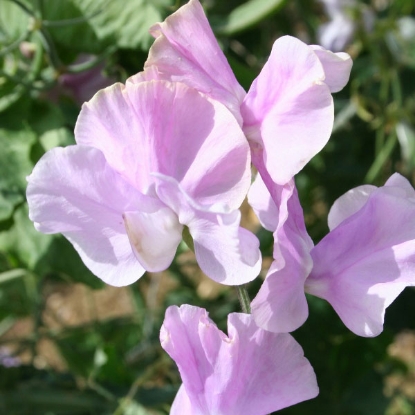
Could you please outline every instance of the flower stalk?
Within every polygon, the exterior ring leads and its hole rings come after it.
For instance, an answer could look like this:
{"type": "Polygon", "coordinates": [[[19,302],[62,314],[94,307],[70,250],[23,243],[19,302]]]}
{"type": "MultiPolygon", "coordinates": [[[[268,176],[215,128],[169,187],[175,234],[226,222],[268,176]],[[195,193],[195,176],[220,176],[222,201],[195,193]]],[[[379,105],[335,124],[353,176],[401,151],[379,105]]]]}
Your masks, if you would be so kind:
{"type": "Polygon", "coordinates": [[[237,286],[238,297],[240,302],[241,308],[244,313],[250,314],[251,312],[249,295],[247,290],[246,285],[239,285],[241,286],[237,286]]]}

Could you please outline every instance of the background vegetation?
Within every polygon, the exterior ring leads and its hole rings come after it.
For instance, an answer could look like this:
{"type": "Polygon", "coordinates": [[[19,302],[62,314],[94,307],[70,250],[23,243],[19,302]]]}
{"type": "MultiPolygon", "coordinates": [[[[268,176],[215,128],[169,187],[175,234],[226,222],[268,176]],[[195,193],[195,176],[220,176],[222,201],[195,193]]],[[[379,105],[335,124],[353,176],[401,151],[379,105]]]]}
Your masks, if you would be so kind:
{"type": "MultiPolygon", "coordinates": [[[[158,337],[165,310],[168,305],[187,303],[205,307],[221,328],[225,329],[227,313],[240,310],[234,289],[214,284],[200,273],[190,252],[182,245],[169,272],[145,276],[130,287],[117,289],[105,286],[85,268],[70,244],[60,235],[43,235],[36,232],[28,218],[25,197],[26,177],[42,154],[50,148],[74,143],[73,128],[83,100],[89,99],[97,89],[126,78],[142,69],[151,41],[147,30],[154,22],[162,20],[181,4],[171,0],[0,0],[0,413],[7,415],[126,415],[167,414],[180,382],[175,365],[160,347],[158,337]]],[[[415,4],[405,0],[373,0],[354,4],[346,13],[355,23],[355,30],[345,48],[355,61],[349,85],[335,96],[336,118],[334,132],[329,144],[296,178],[310,234],[316,242],[327,232],[326,217],[332,202],[346,190],[363,183],[382,184],[395,170],[415,181],[415,4]],[[373,20],[369,26],[364,23],[368,12],[373,20]]],[[[362,414],[412,415],[415,411],[415,291],[408,287],[388,310],[384,332],[375,339],[359,338],[346,329],[329,305],[321,300],[310,298],[310,318],[295,334],[316,371],[321,393],[316,399],[279,412],[283,414],[328,414],[333,415],[362,414]]],[[[319,28],[330,19],[321,3],[309,0],[205,0],[203,4],[220,43],[239,81],[247,89],[267,59],[275,39],[287,33],[312,44],[317,43],[319,28]]],[[[258,232],[267,267],[272,252],[272,235],[260,229],[253,215],[247,210],[244,217],[245,225],[258,232]]],[[[253,298],[261,282],[259,278],[248,286],[253,298]]]]}

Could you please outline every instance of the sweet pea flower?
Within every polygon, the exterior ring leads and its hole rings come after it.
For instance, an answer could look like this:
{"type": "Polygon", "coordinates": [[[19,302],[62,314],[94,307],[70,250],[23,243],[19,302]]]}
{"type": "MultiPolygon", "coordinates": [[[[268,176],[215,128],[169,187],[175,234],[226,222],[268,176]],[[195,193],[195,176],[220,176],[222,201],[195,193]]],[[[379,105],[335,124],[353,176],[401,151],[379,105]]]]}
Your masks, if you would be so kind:
{"type": "Polygon", "coordinates": [[[177,364],[183,381],[171,409],[170,415],[265,415],[278,410],[315,397],[319,393],[315,374],[309,362],[304,356],[300,345],[288,334],[276,334],[263,330],[256,325],[251,315],[242,313],[233,313],[228,316],[228,335],[219,330],[209,318],[205,309],[182,304],[182,307],[172,306],[167,309],[160,335],[161,345],[177,364]]]}
{"type": "Polygon", "coordinates": [[[341,51],[349,44],[353,37],[355,30],[355,23],[351,15],[348,11],[355,7],[355,0],[320,0],[324,7],[325,11],[329,18],[329,21],[320,26],[317,33],[318,42],[325,48],[335,51],[341,51]]]}
{"type": "Polygon", "coordinates": [[[127,285],[137,280],[146,271],[158,272],[167,268],[171,263],[186,227],[193,239],[196,258],[203,271],[214,280],[226,284],[242,284],[255,278],[260,268],[259,242],[253,234],[239,227],[240,215],[239,208],[250,185],[250,161],[249,146],[236,120],[226,107],[181,83],[152,81],[123,85],[118,83],[99,92],[83,106],[75,128],[76,146],[52,149],[41,158],[28,179],[27,197],[30,217],[39,231],[46,233],[62,233],[73,245],[88,268],[105,282],[117,286],[127,285]]]}
{"type": "Polygon", "coordinates": [[[309,46],[291,36],[285,36],[275,41],[270,57],[259,75],[253,83],[247,94],[239,84],[216,40],[201,5],[198,0],[191,0],[163,22],[151,27],[151,33],[156,39],[149,52],[144,71],[130,78],[128,82],[135,83],[143,80],[158,79],[183,82],[226,105],[241,125],[251,147],[253,163],[263,176],[266,168],[273,183],[284,185],[325,145],[329,138],[333,124],[333,102],[331,93],[341,90],[348,80],[352,63],[349,55],[342,53],[335,54],[317,46],[309,46]]]}
{"type": "MultiPolygon", "coordinates": [[[[163,22],[152,27],[151,32],[156,39],[150,50],[144,71],[132,77],[128,82],[133,83],[151,79],[163,79],[183,82],[201,91],[226,105],[241,125],[250,145],[252,161],[262,178],[275,204],[281,212],[278,228],[278,239],[285,242],[275,245],[279,261],[274,263],[274,272],[284,269],[287,278],[293,274],[300,276],[297,281],[301,285],[311,269],[312,260],[309,254],[312,244],[306,231],[301,209],[292,178],[326,143],[331,133],[334,116],[333,102],[331,93],[340,91],[348,81],[352,63],[350,56],[344,53],[335,54],[319,46],[309,46],[291,36],[285,36],[275,41],[269,59],[247,93],[240,86],[216,40],[198,0],[191,0],[163,22]],[[287,204],[292,205],[289,211],[296,217],[289,218],[287,204]]],[[[307,317],[307,304],[304,299],[301,311],[295,318],[295,324],[301,325],[307,317]]],[[[275,286],[263,291],[265,297],[274,296],[281,287],[275,286]]],[[[292,299],[282,306],[284,310],[293,309],[296,302],[292,299]]],[[[265,312],[263,324],[269,314],[265,312]]],[[[278,330],[283,329],[278,323],[278,330]]]]}
{"type": "Polygon", "coordinates": [[[317,244],[311,252],[314,265],[312,271],[305,284],[305,288],[307,292],[327,300],[333,307],[347,327],[360,336],[372,337],[382,333],[385,310],[407,286],[415,286],[415,191],[407,179],[395,172],[381,188],[367,185],[358,187],[348,192],[336,201],[330,211],[328,220],[330,233],[317,244]]]}
{"type": "MultiPolygon", "coordinates": [[[[295,318],[304,311],[305,297],[304,292],[323,298],[329,302],[347,327],[357,335],[369,337],[382,333],[385,311],[405,287],[415,285],[415,191],[407,180],[399,174],[393,174],[383,187],[364,185],[351,190],[337,200],[331,208],[328,219],[330,231],[310,252],[313,267],[308,275],[305,269],[289,278],[282,272],[270,272],[265,281],[270,280],[265,286],[286,286],[285,290],[278,291],[278,295],[268,297],[260,292],[253,303],[252,311],[257,322],[262,325],[263,321],[268,322],[267,328],[278,328],[282,326],[290,331],[299,327],[295,318]],[[283,307],[287,302],[293,306],[285,314],[283,307]]],[[[264,186],[258,187],[251,197],[251,201],[269,228],[275,228],[278,224],[275,218],[275,207],[271,198],[264,186]]]]}
{"type": "Polygon", "coordinates": [[[359,10],[361,14],[363,28],[366,32],[370,32],[373,28],[375,19],[374,13],[365,5],[360,3],[355,0],[320,0],[329,18],[328,22],[323,24],[319,27],[317,35],[319,43],[325,48],[336,52],[344,49],[352,40],[359,23],[356,19],[356,12],[359,10]]]}

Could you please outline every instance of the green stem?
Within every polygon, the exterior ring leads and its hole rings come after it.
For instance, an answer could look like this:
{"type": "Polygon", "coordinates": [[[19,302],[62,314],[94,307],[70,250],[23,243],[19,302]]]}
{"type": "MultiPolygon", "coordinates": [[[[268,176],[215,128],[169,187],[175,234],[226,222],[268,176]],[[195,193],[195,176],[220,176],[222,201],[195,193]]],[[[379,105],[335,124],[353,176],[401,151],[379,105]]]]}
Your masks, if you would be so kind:
{"type": "Polygon", "coordinates": [[[0,57],[4,56],[19,46],[20,44],[21,43],[26,40],[31,32],[32,31],[28,30],[24,33],[23,33],[21,37],[7,46],[0,50],[0,57]]]}
{"type": "Polygon", "coordinates": [[[236,287],[237,288],[238,296],[242,310],[245,313],[250,314],[251,312],[249,295],[245,285],[241,285],[236,287]]]}
{"type": "Polygon", "coordinates": [[[192,252],[195,252],[195,249],[193,239],[187,226],[184,226],[182,237],[184,241],[192,252]]]}
{"type": "Polygon", "coordinates": [[[97,16],[102,13],[105,9],[105,8],[109,3],[108,1],[103,7],[89,15],[75,18],[52,21],[44,20],[43,19],[42,24],[46,27],[61,27],[69,25],[75,25],[84,23],[97,16]]]}
{"type": "Polygon", "coordinates": [[[383,167],[385,163],[390,157],[395,147],[397,140],[396,132],[392,132],[389,136],[384,145],[380,151],[365,177],[365,183],[370,183],[374,182],[383,167]]]}
{"type": "Polygon", "coordinates": [[[401,107],[403,102],[402,93],[402,89],[398,71],[395,69],[392,73],[393,76],[392,81],[392,89],[394,101],[396,102],[399,107],[401,107]]]}
{"type": "Polygon", "coordinates": [[[108,47],[103,53],[95,58],[91,59],[86,62],[74,65],[68,66],[65,69],[65,73],[78,73],[89,70],[93,68],[103,61],[114,52],[115,52],[116,48],[113,46],[108,47]]]}
{"type": "Polygon", "coordinates": [[[10,0],[10,1],[18,6],[25,12],[29,15],[35,18],[36,17],[34,12],[27,7],[24,3],[19,0],[10,0]]]}
{"type": "Polygon", "coordinates": [[[376,132],[375,149],[375,159],[381,153],[383,148],[385,144],[385,139],[386,135],[385,128],[384,124],[382,122],[382,125],[378,128],[376,132]]]}
{"type": "Polygon", "coordinates": [[[40,35],[43,46],[47,53],[51,64],[56,70],[60,70],[62,66],[56,50],[56,48],[51,37],[47,31],[43,28],[42,27],[37,31],[40,35]]]}
{"type": "Polygon", "coordinates": [[[389,90],[391,78],[390,72],[387,72],[382,78],[380,87],[379,98],[382,103],[386,104],[388,100],[389,94],[389,90]]]}

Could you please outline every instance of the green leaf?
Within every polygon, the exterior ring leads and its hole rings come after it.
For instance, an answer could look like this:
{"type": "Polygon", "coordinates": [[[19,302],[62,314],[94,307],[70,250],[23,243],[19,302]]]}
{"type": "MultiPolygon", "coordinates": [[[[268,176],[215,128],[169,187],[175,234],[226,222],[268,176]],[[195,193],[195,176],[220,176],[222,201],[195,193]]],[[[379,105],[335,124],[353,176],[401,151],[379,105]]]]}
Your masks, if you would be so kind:
{"type": "Polygon", "coordinates": [[[60,353],[70,368],[72,373],[81,375],[87,378],[94,371],[94,355],[96,350],[100,345],[102,341],[98,332],[88,332],[89,330],[81,328],[75,328],[71,330],[67,329],[63,337],[56,339],[56,345],[59,349],[60,353]]]}
{"type": "Polygon", "coordinates": [[[150,412],[149,412],[141,405],[134,401],[129,401],[124,408],[123,415],[150,415],[150,412]]]}
{"type": "Polygon", "coordinates": [[[114,43],[121,48],[126,48],[147,50],[152,42],[152,39],[148,32],[150,27],[155,23],[163,19],[162,10],[170,5],[173,2],[169,0],[160,0],[156,2],[153,0],[131,0],[127,1],[123,0],[73,0],[75,5],[81,10],[84,16],[93,15],[99,10],[103,11],[89,20],[99,39],[110,43],[114,43]]]}
{"type": "Polygon", "coordinates": [[[177,387],[169,385],[164,385],[163,387],[157,388],[140,388],[135,396],[135,400],[148,407],[157,406],[163,403],[165,404],[169,404],[173,401],[175,396],[177,393],[177,387]]]}
{"type": "Polygon", "coordinates": [[[232,35],[238,32],[245,30],[266,18],[269,17],[276,12],[285,4],[286,0],[250,0],[237,7],[228,15],[224,21],[219,23],[214,29],[219,34],[228,35],[232,35]]]}
{"type": "Polygon", "coordinates": [[[404,121],[399,121],[396,126],[396,132],[401,149],[402,158],[407,164],[409,168],[414,167],[415,163],[415,131],[408,123],[404,121]]]}
{"type": "Polygon", "coordinates": [[[28,212],[27,203],[16,209],[13,216],[14,222],[13,226],[9,229],[0,233],[0,251],[4,251],[11,259],[22,267],[34,270],[35,266],[41,257],[46,253],[53,238],[51,235],[44,235],[36,231],[33,224],[28,217],[28,212]]]}
{"type": "Polygon", "coordinates": [[[5,194],[4,195],[2,191],[0,191],[0,221],[9,218],[13,212],[14,206],[18,204],[23,199],[21,195],[16,193],[16,194],[13,193],[5,194]]]}
{"type": "MultiPolygon", "coordinates": [[[[81,282],[94,289],[100,289],[105,285],[99,278],[92,274],[82,261],[80,257],[69,241],[60,234],[53,236],[46,250],[41,253],[43,254],[38,256],[35,266],[35,272],[42,275],[47,274],[56,274],[67,282],[81,282]]],[[[36,231],[40,237],[45,238],[50,237],[50,235],[43,235],[36,231]]]]}
{"type": "Polygon", "coordinates": [[[397,22],[397,30],[386,33],[385,39],[388,45],[390,51],[394,56],[397,61],[413,69],[415,68],[415,18],[408,16],[400,18],[397,22]]]}
{"type": "Polygon", "coordinates": [[[21,278],[27,275],[28,271],[24,269],[14,269],[0,273],[0,284],[1,284],[17,279],[21,278]]]}
{"type": "Polygon", "coordinates": [[[103,287],[104,283],[90,272],[83,263],[78,254],[70,243],[61,235],[49,235],[43,234],[37,231],[28,216],[28,205],[25,203],[16,210],[13,216],[14,224],[8,229],[0,233],[0,251],[5,252],[11,264],[33,271],[38,275],[54,274],[68,282],[81,282],[93,288],[98,289],[103,287]]]}
{"type": "MultiPolygon", "coordinates": [[[[76,55],[83,52],[86,53],[99,54],[104,50],[105,46],[98,37],[88,18],[76,1],[70,0],[61,1],[51,0],[43,0],[43,19],[54,24],[72,19],[86,19],[77,23],[62,24],[57,26],[45,26],[56,45],[59,57],[67,64],[71,63],[75,59],[76,55]]],[[[98,1],[94,11],[100,12],[100,6],[98,1]]]]}
{"type": "Polygon", "coordinates": [[[109,414],[112,412],[111,404],[95,394],[82,392],[75,389],[71,390],[59,389],[55,387],[44,388],[37,386],[37,388],[33,387],[29,389],[20,388],[12,391],[0,392],[1,406],[4,410],[3,414],[24,415],[87,415],[109,414]]]}
{"type": "Polygon", "coordinates": [[[14,40],[19,39],[27,30],[29,26],[30,16],[20,7],[14,3],[10,0],[2,0],[0,3],[0,43],[3,43],[5,47],[14,40]]]}
{"type": "Polygon", "coordinates": [[[32,159],[37,160],[42,156],[44,152],[58,146],[66,147],[64,146],[75,144],[73,132],[66,127],[67,122],[66,121],[64,115],[59,107],[49,102],[40,102],[33,102],[27,121],[34,132],[38,134],[38,143],[40,148],[36,148],[32,152],[32,159]]]}
{"type": "Polygon", "coordinates": [[[5,110],[15,103],[22,97],[25,92],[25,89],[23,85],[17,85],[11,81],[0,78],[0,112],[5,110]]]}
{"type": "Polygon", "coordinates": [[[36,140],[36,136],[33,132],[26,130],[16,131],[0,129],[0,145],[1,149],[0,156],[0,221],[9,218],[15,206],[24,200],[24,196],[26,185],[26,176],[30,174],[33,164],[30,158],[30,153],[32,146],[36,140]]]}
{"type": "Polygon", "coordinates": [[[75,144],[73,134],[66,128],[63,127],[47,131],[40,136],[40,141],[43,147],[47,151],[58,146],[63,146],[63,147],[68,145],[75,144]]]}
{"type": "Polygon", "coordinates": [[[227,59],[239,83],[242,85],[244,89],[249,90],[252,83],[257,76],[258,75],[257,71],[251,68],[247,65],[240,62],[232,56],[227,56],[227,59]]]}

